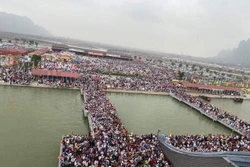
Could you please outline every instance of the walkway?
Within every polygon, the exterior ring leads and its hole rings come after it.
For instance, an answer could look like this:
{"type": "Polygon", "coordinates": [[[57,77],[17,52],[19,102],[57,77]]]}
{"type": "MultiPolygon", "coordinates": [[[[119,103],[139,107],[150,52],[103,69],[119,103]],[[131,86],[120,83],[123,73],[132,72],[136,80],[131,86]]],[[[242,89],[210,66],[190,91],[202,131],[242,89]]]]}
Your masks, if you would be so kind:
{"type": "Polygon", "coordinates": [[[192,104],[188,102],[183,99],[180,98],[176,96],[175,96],[171,91],[170,96],[173,98],[189,106],[199,112],[203,115],[204,115],[212,120],[221,124],[225,126],[235,132],[241,135],[243,135],[243,132],[242,132],[238,130],[233,127],[232,127],[225,123],[221,120],[220,120],[215,116],[207,114],[204,110],[200,108],[195,106],[192,104]]]}

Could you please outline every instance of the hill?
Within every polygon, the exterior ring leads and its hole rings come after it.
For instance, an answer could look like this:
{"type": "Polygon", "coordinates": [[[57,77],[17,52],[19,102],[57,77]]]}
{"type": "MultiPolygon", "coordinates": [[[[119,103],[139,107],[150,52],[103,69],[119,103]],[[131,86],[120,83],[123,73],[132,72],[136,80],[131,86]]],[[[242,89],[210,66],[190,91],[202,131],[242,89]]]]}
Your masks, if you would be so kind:
{"type": "Polygon", "coordinates": [[[240,42],[237,48],[225,50],[220,51],[217,56],[210,58],[210,60],[214,61],[214,62],[226,64],[239,65],[247,67],[250,67],[250,37],[247,41],[243,40],[240,42]]]}
{"type": "Polygon", "coordinates": [[[5,13],[6,12],[0,12],[0,31],[17,33],[24,34],[36,35],[43,36],[51,36],[51,34],[45,29],[44,28],[37,25],[35,25],[33,21],[27,17],[23,17],[18,15],[5,13]]]}

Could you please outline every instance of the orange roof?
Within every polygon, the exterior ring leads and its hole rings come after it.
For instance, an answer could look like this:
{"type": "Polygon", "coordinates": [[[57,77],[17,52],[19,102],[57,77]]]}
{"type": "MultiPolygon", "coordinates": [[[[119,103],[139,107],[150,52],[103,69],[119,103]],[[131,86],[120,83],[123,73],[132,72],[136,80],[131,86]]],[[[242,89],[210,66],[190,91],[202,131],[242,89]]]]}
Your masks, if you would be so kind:
{"type": "Polygon", "coordinates": [[[32,69],[31,73],[33,74],[31,75],[37,75],[52,76],[57,76],[64,77],[75,78],[79,78],[80,76],[81,75],[77,73],[65,72],[53,70],[49,70],[37,69],[32,69]]]}
{"type": "Polygon", "coordinates": [[[10,55],[8,54],[13,55],[21,55],[27,52],[25,49],[21,49],[7,48],[9,49],[4,49],[0,50],[0,55],[10,55]]]}

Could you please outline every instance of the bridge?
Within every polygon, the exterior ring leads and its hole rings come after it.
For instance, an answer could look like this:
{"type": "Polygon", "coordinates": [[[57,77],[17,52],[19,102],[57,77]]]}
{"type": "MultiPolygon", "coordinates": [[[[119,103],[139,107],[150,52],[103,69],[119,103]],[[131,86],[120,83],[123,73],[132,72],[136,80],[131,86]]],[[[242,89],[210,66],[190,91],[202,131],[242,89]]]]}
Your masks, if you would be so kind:
{"type": "Polygon", "coordinates": [[[217,122],[230,129],[234,132],[239,133],[237,134],[243,135],[244,132],[233,127],[227,124],[225,123],[227,122],[223,122],[223,120],[217,118],[216,116],[210,115],[200,108],[192,104],[181,98],[177,97],[174,93],[170,92],[170,96],[175,99],[189,106],[199,112],[203,115],[204,115],[209,118],[215,122],[217,122]]]}

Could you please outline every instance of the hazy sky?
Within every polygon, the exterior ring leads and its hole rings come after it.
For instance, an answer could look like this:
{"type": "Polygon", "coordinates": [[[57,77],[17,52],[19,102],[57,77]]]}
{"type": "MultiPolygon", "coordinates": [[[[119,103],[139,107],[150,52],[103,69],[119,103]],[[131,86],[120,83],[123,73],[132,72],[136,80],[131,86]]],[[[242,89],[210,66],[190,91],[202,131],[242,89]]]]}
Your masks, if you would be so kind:
{"type": "Polygon", "coordinates": [[[0,0],[0,10],[9,13],[13,13],[31,18],[35,23],[44,27],[54,35],[62,36],[105,43],[166,52],[206,57],[214,56],[222,49],[237,47],[239,41],[250,38],[250,0],[24,0],[0,0]]]}

